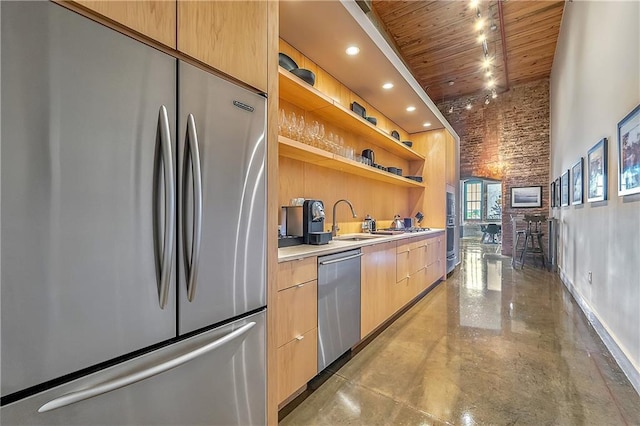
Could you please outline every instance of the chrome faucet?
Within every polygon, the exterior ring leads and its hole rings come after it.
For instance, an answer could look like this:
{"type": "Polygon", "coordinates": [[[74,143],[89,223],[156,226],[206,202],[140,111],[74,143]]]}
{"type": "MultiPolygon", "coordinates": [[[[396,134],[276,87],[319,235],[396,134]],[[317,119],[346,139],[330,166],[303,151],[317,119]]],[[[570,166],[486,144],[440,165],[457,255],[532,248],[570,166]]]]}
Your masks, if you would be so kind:
{"type": "Polygon", "coordinates": [[[345,199],[340,199],[333,205],[333,209],[332,214],[333,212],[332,221],[332,236],[335,237],[340,228],[337,226],[336,217],[336,207],[340,202],[344,202],[348,204],[351,210],[353,217],[354,218],[358,217],[357,216],[351,203],[351,202],[345,199]]]}

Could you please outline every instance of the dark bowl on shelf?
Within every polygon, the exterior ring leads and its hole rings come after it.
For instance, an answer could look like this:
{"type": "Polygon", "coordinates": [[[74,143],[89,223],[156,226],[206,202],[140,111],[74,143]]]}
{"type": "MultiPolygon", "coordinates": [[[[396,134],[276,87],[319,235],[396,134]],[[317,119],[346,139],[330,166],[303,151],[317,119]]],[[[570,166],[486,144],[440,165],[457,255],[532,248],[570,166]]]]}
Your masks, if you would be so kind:
{"type": "Polygon", "coordinates": [[[306,69],[298,68],[297,68],[290,71],[292,73],[307,83],[312,86],[315,84],[315,74],[311,71],[306,69]]]}
{"type": "Polygon", "coordinates": [[[407,146],[407,147],[411,148],[412,146],[412,142],[410,141],[403,141],[401,142],[407,146]]]}
{"type": "Polygon", "coordinates": [[[422,176],[404,176],[405,178],[416,181],[417,182],[422,183],[423,181],[423,180],[422,176]]]}
{"type": "Polygon", "coordinates": [[[395,130],[394,130],[391,132],[391,136],[399,141],[400,137],[399,133],[395,130]]]}
{"type": "Polygon", "coordinates": [[[364,118],[372,124],[375,125],[377,125],[377,118],[369,116],[368,116],[364,118]]]}
{"type": "Polygon", "coordinates": [[[279,53],[279,65],[288,71],[291,71],[298,68],[298,66],[294,60],[290,57],[287,55],[283,53],[279,53]]]}

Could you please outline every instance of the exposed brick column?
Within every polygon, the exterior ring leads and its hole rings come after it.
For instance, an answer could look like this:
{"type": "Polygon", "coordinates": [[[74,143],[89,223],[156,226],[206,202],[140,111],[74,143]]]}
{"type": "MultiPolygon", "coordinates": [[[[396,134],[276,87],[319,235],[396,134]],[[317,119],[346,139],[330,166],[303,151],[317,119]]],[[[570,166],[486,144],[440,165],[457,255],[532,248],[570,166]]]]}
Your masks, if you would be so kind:
{"type": "Polygon", "coordinates": [[[503,237],[502,254],[511,255],[513,242],[510,215],[527,214],[543,214],[548,216],[549,209],[550,157],[549,112],[549,79],[545,79],[512,87],[510,91],[501,94],[495,99],[491,99],[488,105],[484,104],[485,95],[466,97],[440,103],[438,107],[453,127],[460,137],[460,178],[477,177],[501,180],[503,184],[502,198],[503,202],[502,231],[503,237]],[[511,188],[519,186],[542,186],[543,203],[541,209],[514,209],[510,208],[511,188]],[[464,107],[470,99],[473,108],[468,110],[464,107]],[[453,106],[453,112],[448,112],[453,106]]]}

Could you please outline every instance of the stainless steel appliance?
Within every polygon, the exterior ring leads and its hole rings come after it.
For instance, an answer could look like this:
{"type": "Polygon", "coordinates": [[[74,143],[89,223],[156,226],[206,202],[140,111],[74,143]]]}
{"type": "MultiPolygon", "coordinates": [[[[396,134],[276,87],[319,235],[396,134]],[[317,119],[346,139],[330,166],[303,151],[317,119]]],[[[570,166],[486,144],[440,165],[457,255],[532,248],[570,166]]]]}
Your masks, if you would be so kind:
{"type": "Polygon", "coordinates": [[[446,249],[447,273],[451,272],[454,269],[457,262],[456,237],[455,206],[455,193],[451,191],[447,191],[446,194],[446,249]]]}
{"type": "Polygon", "coordinates": [[[318,200],[305,200],[303,206],[303,235],[304,243],[307,244],[317,245],[326,244],[332,239],[332,233],[324,231],[325,219],[325,213],[323,201],[318,200]]]}
{"type": "Polygon", "coordinates": [[[80,16],[52,2],[1,2],[1,176],[2,406],[0,413],[4,424],[265,424],[265,417],[265,130],[265,96],[250,92],[80,16]]]}
{"type": "Polygon", "coordinates": [[[357,249],[318,258],[318,372],[321,371],[347,351],[360,340],[360,296],[361,250],[357,249]]]}
{"type": "Polygon", "coordinates": [[[282,206],[280,214],[280,231],[278,241],[278,248],[287,247],[304,244],[303,229],[303,206],[282,206]]]}

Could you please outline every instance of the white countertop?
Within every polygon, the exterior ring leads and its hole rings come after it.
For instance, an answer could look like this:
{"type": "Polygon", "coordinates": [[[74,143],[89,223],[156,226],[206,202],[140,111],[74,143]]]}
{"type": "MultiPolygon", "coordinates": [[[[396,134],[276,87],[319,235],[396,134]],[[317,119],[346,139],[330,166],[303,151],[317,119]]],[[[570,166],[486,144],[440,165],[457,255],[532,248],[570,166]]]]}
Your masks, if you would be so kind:
{"type": "Polygon", "coordinates": [[[397,234],[393,235],[367,234],[360,233],[339,235],[336,239],[331,240],[328,244],[320,245],[305,245],[307,244],[281,248],[278,249],[278,263],[283,262],[302,259],[307,257],[332,254],[361,247],[393,241],[418,237],[426,237],[440,233],[444,233],[444,229],[431,228],[429,231],[397,234]],[[341,240],[349,237],[364,237],[364,239],[356,241],[341,240]]]}

